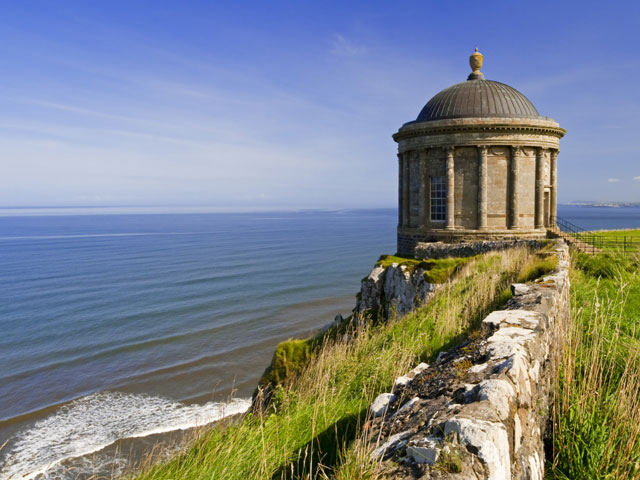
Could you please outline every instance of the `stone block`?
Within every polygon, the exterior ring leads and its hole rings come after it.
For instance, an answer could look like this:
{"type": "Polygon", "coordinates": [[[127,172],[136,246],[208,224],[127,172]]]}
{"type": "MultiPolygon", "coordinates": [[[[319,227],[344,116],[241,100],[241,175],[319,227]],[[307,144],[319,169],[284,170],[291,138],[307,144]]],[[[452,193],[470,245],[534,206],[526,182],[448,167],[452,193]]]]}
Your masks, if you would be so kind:
{"type": "Polygon", "coordinates": [[[376,397],[370,408],[371,414],[374,418],[385,414],[390,404],[395,400],[396,396],[390,393],[382,393],[376,397]]]}

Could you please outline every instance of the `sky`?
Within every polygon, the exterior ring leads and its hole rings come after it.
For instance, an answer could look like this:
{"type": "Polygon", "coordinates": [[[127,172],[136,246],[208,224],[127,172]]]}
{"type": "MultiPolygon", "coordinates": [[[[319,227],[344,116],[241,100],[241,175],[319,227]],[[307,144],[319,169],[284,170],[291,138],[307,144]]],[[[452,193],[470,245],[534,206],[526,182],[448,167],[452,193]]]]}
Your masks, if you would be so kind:
{"type": "Polygon", "coordinates": [[[397,146],[390,136],[405,122],[413,120],[427,101],[440,90],[466,79],[469,72],[468,58],[476,45],[483,54],[485,78],[505,82],[527,95],[541,114],[555,119],[566,130],[559,157],[559,201],[640,201],[640,2],[519,2],[511,1],[299,2],[90,1],[0,1],[0,206],[210,206],[220,208],[335,208],[394,207],[397,202],[397,146]]]}

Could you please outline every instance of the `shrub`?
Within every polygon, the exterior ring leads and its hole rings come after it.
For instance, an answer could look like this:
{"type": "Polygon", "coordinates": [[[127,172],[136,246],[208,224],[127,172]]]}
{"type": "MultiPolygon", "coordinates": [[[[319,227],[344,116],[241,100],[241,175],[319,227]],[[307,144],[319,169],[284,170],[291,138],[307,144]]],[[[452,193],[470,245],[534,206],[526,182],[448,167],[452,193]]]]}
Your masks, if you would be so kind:
{"type": "Polygon", "coordinates": [[[300,373],[307,364],[311,357],[311,340],[291,339],[279,344],[276,348],[270,365],[263,375],[260,381],[260,385],[279,385],[287,379],[300,373]]]}

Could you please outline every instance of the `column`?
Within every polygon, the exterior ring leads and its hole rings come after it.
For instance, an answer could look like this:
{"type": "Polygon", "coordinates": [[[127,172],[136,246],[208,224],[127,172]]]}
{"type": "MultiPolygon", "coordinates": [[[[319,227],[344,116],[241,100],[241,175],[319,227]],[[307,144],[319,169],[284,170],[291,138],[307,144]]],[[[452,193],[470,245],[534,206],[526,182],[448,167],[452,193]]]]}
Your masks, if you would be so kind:
{"type": "Polygon", "coordinates": [[[478,229],[481,230],[487,229],[487,162],[488,146],[478,146],[479,157],[478,158],[479,162],[478,163],[479,168],[478,171],[478,210],[477,214],[478,220],[478,229]]]}
{"type": "Polygon", "coordinates": [[[403,227],[403,155],[399,152],[397,156],[398,158],[398,218],[398,227],[403,227]]]}
{"type": "Polygon", "coordinates": [[[551,151],[550,180],[551,187],[550,196],[550,214],[552,222],[555,222],[557,215],[557,162],[558,150],[553,149],[551,151]]]}
{"type": "Polygon", "coordinates": [[[521,147],[515,146],[511,146],[511,185],[510,189],[511,223],[510,229],[519,229],[519,217],[518,194],[519,160],[522,152],[521,147]]]}
{"type": "Polygon", "coordinates": [[[419,163],[419,186],[420,184],[419,193],[419,216],[418,227],[424,227],[427,225],[427,212],[429,204],[427,197],[428,190],[427,185],[427,149],[423,149],[419,151],[418,161],[419,163]]]}
{"type": "Polygon", "coordinates": [[[544,228],[544,171],[545,149],[538,147],[536,150],[536,156],[535,189],[536,187],[535,196],[535,228],[538,229],[544,228]]]}
{"type": "Polygon", "coordinates": [[[446,229],[451,230],[455,229],[455,201],[454,197],[455,193],[454,170],[454,147],[452,146],[447,148],[446,149],[447,196],[446,229]]]}
{"type": "Polygon", "coordinates": [[[410,152],[405,152],[403,155],[403,171],[404,169],[403,178],[403,227],[410,227],[410,184],[409,180],[410,170],[410,152]]]}

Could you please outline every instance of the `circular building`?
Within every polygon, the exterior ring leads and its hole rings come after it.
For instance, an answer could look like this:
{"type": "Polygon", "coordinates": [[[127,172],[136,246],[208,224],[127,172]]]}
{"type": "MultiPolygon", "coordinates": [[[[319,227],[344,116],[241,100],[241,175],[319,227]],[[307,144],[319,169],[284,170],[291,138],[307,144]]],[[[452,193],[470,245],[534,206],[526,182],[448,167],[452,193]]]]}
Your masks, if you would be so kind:
{"type": "Polygon", "coordinates": [[[550,118],[541,116],[533,105],[524,95],[508,85],[485,79],[481,70],[484,56],[476,50],[470,57],[472,72],[466,81],[446,88],[428,101],[415,120],[404,124],[393,137],[398,144],[399,172],[399,201],[398,252],[411,256],[417,243],[437,241],[454,242],[546,237],[546,228],[556,215],[557,181],[557,160],[559,140],[567,132],[550,118]]]}

